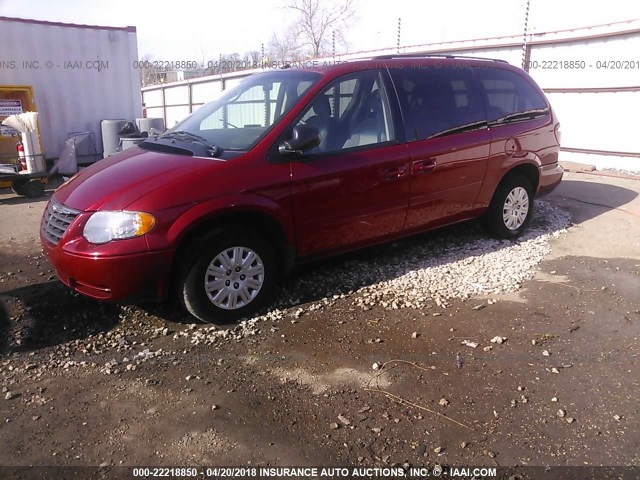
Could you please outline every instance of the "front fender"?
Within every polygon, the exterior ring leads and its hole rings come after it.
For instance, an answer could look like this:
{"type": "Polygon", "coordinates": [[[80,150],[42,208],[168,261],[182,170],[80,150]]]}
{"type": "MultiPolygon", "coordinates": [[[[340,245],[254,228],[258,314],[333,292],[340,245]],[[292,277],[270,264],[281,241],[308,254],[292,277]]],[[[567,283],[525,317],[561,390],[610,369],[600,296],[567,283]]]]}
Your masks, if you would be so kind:
{"type": "Polygon", "coordinates": [[[273,219],[281,226],[289,246],[295,245],[293,222],[290,213],[281,205],[272,199],[253,194],[240,194],[242,195],[225,196],[213,199],[194,205],[182,213],[173,223],[167,231],[166,240],[172,248],[176,248],[190,231],[217,218],[240,213],[251,213],[265,215],[273,219]]]}

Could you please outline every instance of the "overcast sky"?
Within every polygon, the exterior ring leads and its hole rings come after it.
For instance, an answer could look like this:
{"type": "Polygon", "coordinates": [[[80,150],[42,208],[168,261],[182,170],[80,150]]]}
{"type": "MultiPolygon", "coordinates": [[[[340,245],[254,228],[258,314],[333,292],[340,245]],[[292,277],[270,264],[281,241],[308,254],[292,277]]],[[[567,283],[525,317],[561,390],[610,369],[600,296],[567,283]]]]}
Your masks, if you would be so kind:
{"type": "MultiPolygon", "coordinates": [[[[0,16],[17,17],[62,22],[114,26],[137,26],[139,56],[149,55],[158,60],[207,60],[217,58],[218,54],[260,50],[262,41],[267,44],[273,32],[283,32],[292,16],[283,6],[287,0],[240,0],[232,1],[198,0],[110,0],[106,1],[66,0],[0,0],[0,16]]],[[[524,0],[450,0],[445,2],[429,0],[356,0],[357,19],[345,34],[350,52],[395,46],[397,37],[397,18],[402,18],[401,45],[423,44],[446,40],[465,39],[504,35],[521,34],[524,17],[524,0]]],[[[531,0],[530,30],[535,32],[577,27],[640,18],[640,0],[608,0],[597,4],[582,0],[531,0]]]]}

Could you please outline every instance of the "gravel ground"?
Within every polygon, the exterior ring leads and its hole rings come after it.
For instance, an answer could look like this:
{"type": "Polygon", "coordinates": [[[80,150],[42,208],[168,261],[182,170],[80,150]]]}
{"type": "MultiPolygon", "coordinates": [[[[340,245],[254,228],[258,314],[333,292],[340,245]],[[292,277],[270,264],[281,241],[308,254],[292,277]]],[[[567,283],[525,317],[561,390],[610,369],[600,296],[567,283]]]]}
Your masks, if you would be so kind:
{"type": "Polygon", "coordinates": [[[640,176],[640,169],[636,170],[615,169],[613,168],[605,168],[601,170],[601,171],[606,173],[623,176],[637,177],[640,176]]]}
{"type": "MultiPolygon", "coordinates": [[[[275,302],[275,307],[266,314],[241,322],[233,333],[234,339],[255,332],[255,326],[262,321],[279,319],[288,316],[298,319],[306,313],[333,306],[338,299],[346,299],[366,312],[376,305],[392,311],[405,308],[420,309],[436,306],[446,308],[452,299],[467,300],[475,296],[499,294],[517,291],[522,283],[534,275],[534,269],[550,251],[550,240],[564,234],[569,223],[569,214],[547,202],[538,201],[531,224],[525,235],[516,241],[489,239],[483,229],[477,222],[458,225],[443,231],[421,235],[405,241],[338,260],[328,269],[317,269],[297,275],[285,284],[275,302]],[[322,299],[306,303],[308,299],[317,298],[322,299]]],[[[210,327],[209,338],[227,338],[228,330],[219,331],[210,327]]],[[[195,342],[206,341],[199,332],[195,342]]]]}

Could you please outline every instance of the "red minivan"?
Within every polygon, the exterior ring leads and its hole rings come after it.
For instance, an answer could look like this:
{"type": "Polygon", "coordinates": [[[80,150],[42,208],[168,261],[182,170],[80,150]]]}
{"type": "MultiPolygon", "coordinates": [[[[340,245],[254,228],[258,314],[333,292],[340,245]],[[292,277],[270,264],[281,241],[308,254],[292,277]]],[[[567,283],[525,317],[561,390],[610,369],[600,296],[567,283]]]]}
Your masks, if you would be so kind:
{"type": "Polygon", "coordinates": [[[502,61],[457,57],[391,56],[308,69],[285,68],[252,75],[211,103],[206,104],[164,134],[97,163],[75,175],[55,192],[42,218],[41,239],[44,250],[62,282],[78,292],[100,300],[131,301],[163,298],[176,291],[189,313],[205,322],[225,322],[245,317],[264,304],[275,283],[296,264],[481,216],[493,235],[503,238],[517,238],[531,219],[534,196],[555,189],[564,174],[559,162],[559,123],[542,91],[525,72],[502,61]]]}

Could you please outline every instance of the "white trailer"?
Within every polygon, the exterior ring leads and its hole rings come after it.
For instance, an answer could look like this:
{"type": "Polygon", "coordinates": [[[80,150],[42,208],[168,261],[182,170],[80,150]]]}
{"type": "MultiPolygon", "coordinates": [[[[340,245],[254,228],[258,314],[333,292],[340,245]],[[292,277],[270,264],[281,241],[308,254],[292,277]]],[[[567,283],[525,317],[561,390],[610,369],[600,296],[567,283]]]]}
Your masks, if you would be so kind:
{"type": "Polygon", "coordinates": [[[69,24],[4,17],[0,17],[0,85],[21,85],[31,86],[38,111],[41,143],[46,158],[57,158],[70,135],[76,132],[85,132],[85,138],[95,138],[96,155],[102,153],[100,122],[105,119],[123,119],[132,120],[142,116],[141,86],[139,70],[133,67],[138,57],[136,27],[111,27],[69,24]]]}

